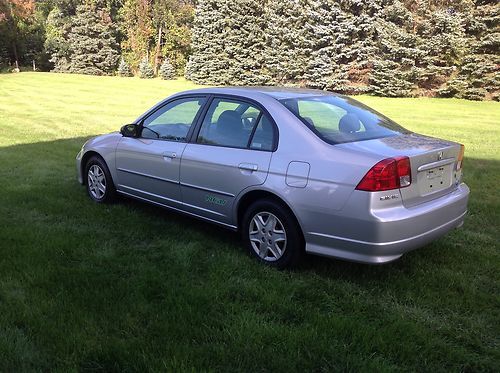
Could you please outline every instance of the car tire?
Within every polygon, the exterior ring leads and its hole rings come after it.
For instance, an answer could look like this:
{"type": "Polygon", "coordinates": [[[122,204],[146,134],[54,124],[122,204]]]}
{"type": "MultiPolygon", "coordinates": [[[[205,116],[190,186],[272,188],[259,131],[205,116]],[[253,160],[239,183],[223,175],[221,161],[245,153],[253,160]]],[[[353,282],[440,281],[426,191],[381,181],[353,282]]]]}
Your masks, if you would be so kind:
{"type": "Polygon", "coordinates": [[[94,202],[101,203],[110,203],[114,201],[116,197],[116,190],[108,168],[103,159],[97,156],[92,156],[86,164],[84,178],[88,195],[94,202]]]}
{"type": "Polygon", "coordinates": [[[256,258],[262,263],[279,269],[292,268],[298,265],[304,253],[304,241],[300,227],[294,215],[287,207],[273,199],[262,199],[251,204],[245,213],[242,222],[242,236],[248,251],[250,255],[256,258]]]}

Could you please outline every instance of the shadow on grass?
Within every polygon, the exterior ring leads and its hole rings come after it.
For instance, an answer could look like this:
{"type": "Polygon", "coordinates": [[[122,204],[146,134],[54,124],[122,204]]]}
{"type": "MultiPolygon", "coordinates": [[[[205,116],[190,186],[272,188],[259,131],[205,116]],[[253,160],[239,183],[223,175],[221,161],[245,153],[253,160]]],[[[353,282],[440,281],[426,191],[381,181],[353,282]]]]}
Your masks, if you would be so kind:
{"type": "MultiPolygon", "coordinates": [[[[87,196],[84,188],[77,183],[74,158],[87,137],[51,141],[18,145],[0,148],[0,177],[4,182],[4,205],[26,203],[26,213],[34,209],[47,210],[45,214],[50,214],[50,206],[55,205],[62,196],[71,196],[71,202],[75,201],[79,202],[68,209],[80,209],[81,215],[88,215],[90,210],[95,211],[101,207],[84,200],[87,196]]],[[[382,281],[402,272],[411,275],[415,268],[430,262],[442,261],[458,246],[467,245],[460,233],[453,232],[447,236],[419,250],[409,253],[399,260],[385,265],[366,265],[319,257],[307,256],[303,264],[296,271],[300,273],[312,273],[318,276],[328,278],[342,278],[358,282],[360,278],[382,281]]],[[[500,176],[500,162],[470,158],[465,161],[466,179],[473,192],[477,185],[478,193],[472,193],[470,205],[470,213],[465,225],[465,230],[483,229],[489,234],[498,228],[499,214],[500,209],[495,180],[500,176]],[[485,227],[483,222],[493,222],[485,227]]],[[[178,213],[134,200],[121,198],[118,204],[130,210],[130,214],[139,213],[149,222],[175,221],[178,230],[186,229],[195,232],[198,239],[210,241],[215,240],[214,246],[220,245],[241,248],[242,245],[238,234],[212,224],[178,213]]],[[[103,229],[116,229],[116,222],[108,217],[96,217],[103,229]]],[[[130,232],[130,226],[124,220],[118,229],[118,234],[130,232]]],[[[184,235],[178,240],[186,240],[179,246],[189,246],[191,237],[184,235]]]]}

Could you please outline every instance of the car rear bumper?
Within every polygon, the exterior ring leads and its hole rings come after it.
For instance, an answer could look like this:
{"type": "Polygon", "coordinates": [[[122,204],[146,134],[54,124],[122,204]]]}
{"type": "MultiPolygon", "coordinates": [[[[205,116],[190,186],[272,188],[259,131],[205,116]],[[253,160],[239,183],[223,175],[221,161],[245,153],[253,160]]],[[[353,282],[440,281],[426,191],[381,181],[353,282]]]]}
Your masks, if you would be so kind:
{"type": "Polygon", "coordinates": [[[310,253],[365,263],[386,263],[397,259],[407,252],[423,246],[444,235],[451,230],[459,227],[463,224],[467,209],[468,196],[470,192],[468,186],[462,183],[452,192],[442,197],[411,208],[406,208],[402,206],[388,210],[372,211],[369,219],[361,219],[357,222],[351,219],[350,224],[357,224],[360,228],[358,237],[347,237],[337,234],[331,234],[320,232],[306,232],[306,251],[310,253]]]}

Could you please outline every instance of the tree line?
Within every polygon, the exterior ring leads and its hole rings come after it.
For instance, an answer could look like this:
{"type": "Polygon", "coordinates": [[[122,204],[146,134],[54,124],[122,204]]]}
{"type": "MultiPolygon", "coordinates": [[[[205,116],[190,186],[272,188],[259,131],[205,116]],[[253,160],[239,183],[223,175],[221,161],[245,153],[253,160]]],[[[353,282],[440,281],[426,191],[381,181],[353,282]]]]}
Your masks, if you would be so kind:
{"type": "Polygon", "coordinates": [[[138,74],[143,77],[183,75],[197,83],[206,84],[306,86],[349,94],[366,93],[387,96],[433,96],[499,100],[500,74],[500,2],[491,0],[264,0],[0,0],[0,63],[12,65],[15,60],[26,66],[34,59],[41,69],[92,74],[114,74],[118,68],[119,75],[138,74]]]}
{"type": "Polygon", "coordinates": [[[141,61],[148,60],[148,66],[142,70],[145,78],[150,76],[147,70],[151,68],[154,75],[158,73],[162,64],[166,65],[163,70],[170,71],[173,67],[176,74],[182,74],[190,52],[191,30],[194,14],[194,1],[188,0],[0,0],[0,66],[11,67],[35,65],[38,70],[99,75],[107,75],[114,74],[119,66],[125,75],[140,73],[139,69],[141,61]]]}

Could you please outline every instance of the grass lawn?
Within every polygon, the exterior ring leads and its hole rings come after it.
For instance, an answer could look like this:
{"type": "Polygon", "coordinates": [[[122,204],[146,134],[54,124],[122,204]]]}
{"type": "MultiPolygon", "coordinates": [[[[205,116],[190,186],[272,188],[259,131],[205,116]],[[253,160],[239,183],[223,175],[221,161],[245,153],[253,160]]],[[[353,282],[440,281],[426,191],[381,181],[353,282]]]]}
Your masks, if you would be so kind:
{"type": "Polygon", "coordinates": [[[0,74],[0,371],[73,371],[77,370],[118,371],[197,370],[234,371],[495,371],[500,371],[500,103],[449,99],[398,99],[363,97],[358,98],[414,131],[463,142],[466,147],[465,180],[471,188],[470,213],[463,228],[386,266],[370,266],[310,257],[298,270],[281,272],[261,266],[242,251],[236,234],[211,225],[126,199],[110,207],[93,204],[76,180],[74,158],[84,141],[94,135],[114,131],[169,94],[194,86],[186,81],[141,80],[136,78],[96,77],[42,73],[0,74]]]}

